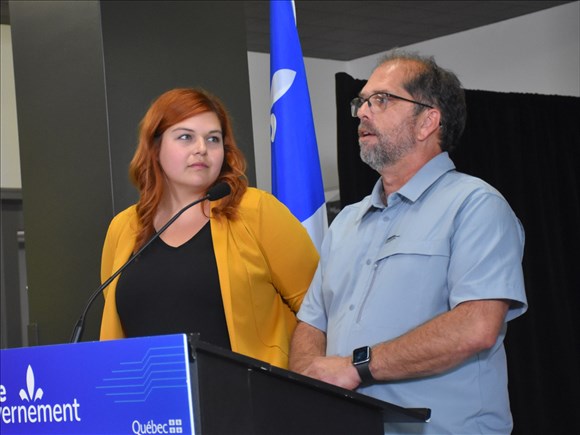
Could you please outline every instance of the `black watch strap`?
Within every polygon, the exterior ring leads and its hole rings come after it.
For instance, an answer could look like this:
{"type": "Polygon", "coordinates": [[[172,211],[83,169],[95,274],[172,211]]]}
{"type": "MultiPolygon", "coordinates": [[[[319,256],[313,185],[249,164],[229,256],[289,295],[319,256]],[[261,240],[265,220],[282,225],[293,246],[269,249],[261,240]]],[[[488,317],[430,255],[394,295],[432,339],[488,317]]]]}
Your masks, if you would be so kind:
{"type": "Polygon", "coordinates": [[[370,372],[371,350],[370,346],[363,346],[365,347],[358,348],[353,351],[353,355],[352,362],[358,373],[361,379],[361,385],[368,385],[372,384],[375,380],[370,372]]]}
{"type": "Polygon", "coordinates": [[[362,381],[363,386],[364,385],[368,385],[372,384],[375,380],[372,375],[370,371],[369,364],[370,366],[369,362],[365,363],[364,363],[356,365],[355,366],[362,381]]]}

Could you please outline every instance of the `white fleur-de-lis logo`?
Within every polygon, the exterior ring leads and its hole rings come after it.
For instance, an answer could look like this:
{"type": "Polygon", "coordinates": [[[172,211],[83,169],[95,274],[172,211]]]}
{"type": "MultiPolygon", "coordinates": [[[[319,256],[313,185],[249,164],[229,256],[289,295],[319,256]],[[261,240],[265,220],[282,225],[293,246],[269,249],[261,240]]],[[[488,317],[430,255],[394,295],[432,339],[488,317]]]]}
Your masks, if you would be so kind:
{"type": "Polygon", "coordinates": [[[22,401],[26,400],[27,402],[39,400],[43,397],[43,390],[39,387],[35,392],[35,383],[34,372],[29,364],[27,371],[26,378],[27,391],[21,389],[19,394],[22,401]]]}
{"type": "MultiPolygon", "coordinates": [[[[285,94],[286,94],[292,85],[296,76],[296,72],[289,69],[280,69],[274,73],[271,82],[271,87],[270,91],[271,97],[271,106],[285,94]]],[[[276,135],[277,123],[274,113],[271,113],[270,123],[271,131],[271,142],[273,143],[276,135]]]]}

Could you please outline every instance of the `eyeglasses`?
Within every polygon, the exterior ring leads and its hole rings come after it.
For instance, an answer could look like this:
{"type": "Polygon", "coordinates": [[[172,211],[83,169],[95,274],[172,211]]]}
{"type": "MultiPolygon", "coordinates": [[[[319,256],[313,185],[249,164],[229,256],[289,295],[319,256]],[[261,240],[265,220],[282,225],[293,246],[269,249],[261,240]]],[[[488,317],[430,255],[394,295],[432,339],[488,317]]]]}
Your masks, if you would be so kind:
{"type": "Polygon", "coordinates": [[[358,110],[366,101],[372,113],[382,113],[387,107],[388,99],[390,98],[402,100],[429,108],[433,108],[433,106],[385,92],[379,92],[371,95],[367,98],[355,97],[350,103],[352,117],[357,117],[358,110]]]}

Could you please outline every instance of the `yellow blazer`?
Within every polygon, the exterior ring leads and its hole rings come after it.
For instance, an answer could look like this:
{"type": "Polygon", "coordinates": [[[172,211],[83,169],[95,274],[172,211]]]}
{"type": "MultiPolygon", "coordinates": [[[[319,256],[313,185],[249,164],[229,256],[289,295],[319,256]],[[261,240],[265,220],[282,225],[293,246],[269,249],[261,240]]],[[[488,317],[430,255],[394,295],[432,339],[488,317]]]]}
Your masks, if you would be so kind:
{"type": "MultiPolygon", "coordinates": [[[[231,346],[233,351],[285,368],[288,364],[289,343],[297,321],[295,315],[299,309],[317,266],[319,255],[308,234],[301,224],[282,203],[269,193],[249,187],[240,202],[238,218],[234,220],[210,217],[211,229],[225,314],[231,346]]],[[[103,247],[101,270],[101,281],[105,281],[127,261],[133,251],[138,223],[135,204],[115,216],[109,227],[103,247]]],[[[125,338],[124,332],[117,312],[115,296],[117,277],[104,292],[105,299],[100,336],[101,340],[125,338]]]]}

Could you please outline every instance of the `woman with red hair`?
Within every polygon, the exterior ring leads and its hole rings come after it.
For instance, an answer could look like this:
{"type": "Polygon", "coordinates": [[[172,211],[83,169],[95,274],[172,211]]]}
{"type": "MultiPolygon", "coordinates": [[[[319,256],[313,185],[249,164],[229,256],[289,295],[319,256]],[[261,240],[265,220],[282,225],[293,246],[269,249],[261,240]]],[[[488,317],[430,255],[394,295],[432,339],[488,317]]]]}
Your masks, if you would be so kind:
{"type": "Polygon", "coordinates": [[[103,247],[101,278],[106,281],[116,271],[179,211],[196,200],[203,198],[211,187],[225,181],[232,192],[219,201],[206,201],[187,209],[120,274],[105,291],[105,302],[101,327],[101,340],[151,335],[198,332],[202,340],[280,367],[287,367],[290,338],[296,324],[296,315],[317,266],[318,254],[305,229],[283,204],[269,193],[247,186],[244,157],[236,144],[229,115],[219,99],[202,89],[172,89],[155,100],[141,121],[138,146],[130,166],[130,178],[141,194],[138,203],[119,213],[111,222],[103,247]]]}

